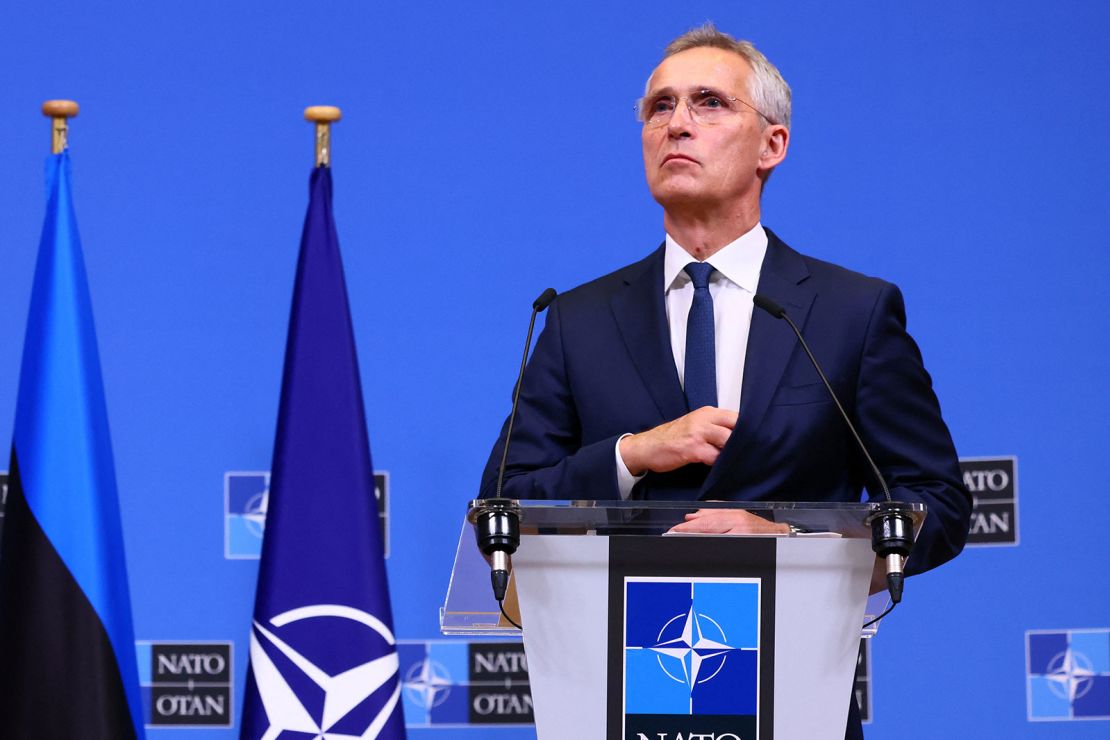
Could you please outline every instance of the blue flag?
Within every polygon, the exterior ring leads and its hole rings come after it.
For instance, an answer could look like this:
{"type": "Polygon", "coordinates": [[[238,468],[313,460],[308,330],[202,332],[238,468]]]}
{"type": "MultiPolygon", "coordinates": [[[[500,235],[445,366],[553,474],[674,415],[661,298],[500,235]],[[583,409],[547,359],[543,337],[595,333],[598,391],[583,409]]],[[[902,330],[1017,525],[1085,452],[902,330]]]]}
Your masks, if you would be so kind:
{"type": "Polygon", "coordinates": [[[87,280],[71,198],[69,157],[63,152],[47,159],[47,210],[34,278],[20,377],[9,474],[9,488],[0,555],[0,737],[114,739],[143,737],[142,711],[117,491],[105,400],[87,280]]]}
{"type": "Polygon", "coordinates": [[[332,212],[332,182],[329,167],[313,170],[294,291],[251,640],[249,677],[244,704],[241,738],[253,740],[283,738],[404,738],[396,648],[357,359],[341,259],[332,212]]]}

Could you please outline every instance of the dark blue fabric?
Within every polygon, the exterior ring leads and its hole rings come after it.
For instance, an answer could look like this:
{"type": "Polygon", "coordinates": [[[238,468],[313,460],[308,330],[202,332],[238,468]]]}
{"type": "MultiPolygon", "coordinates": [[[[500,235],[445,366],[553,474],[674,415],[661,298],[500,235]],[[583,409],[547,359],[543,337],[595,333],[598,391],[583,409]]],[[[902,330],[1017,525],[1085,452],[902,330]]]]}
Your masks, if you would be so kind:
{"type": "Polygon", "coordinates": [[[316,168],[311,177],[311,196],[303,233],[292,306],[252,634],[251,670],[244,705],[242,738],[260,738],[270,726],[259,690],[268,682],[286,681],[314,725],[281,728],[318,734],[329,729],[360,735],[376,716],[385,724],[378,738],[404,738],[395,643],[357,358],[340,253],[332,213],[332,182],[329,168],[316,168]],[[381,682],[365,701],[335,723],[324,721],[321,687],[277,649],[266,633],[276,635],[330,677],[377,659],[382,672],[362,678],[358,691],[381,682]]]}
{"type": "Polygon", "coordinates": [[[708,287],[710,277],[715,270],[710,264],[702,262],[691,262],[683,269],[691,277],[695,290],[690,311],[688,315],[684,365],[684,391],[687,401],[687,409],[693,410],[706,406],[717,407],[717,395],[714,314],[713,300],[708,287]]]}
{"type": "MultiPolygon", "coordinates": [[[[562,294],[553,304],[525,373],[503,495],[526,499],[613,499],[618,497],[614,447],[620,434],[641,432],[687,413],[686,402],[673,360],[663,294],[663,246],[646,259],[562,294]]],[[[768,231],[769,242],[758,291],[785,307],[803,331],[884,474],[895,499],[927,504],[929,513],[906,569],[912,574],[939,565],[961,551],[969,529],[970,497],[964,488],[955,450],[916,344],[906,331],[902,295],[894,285],[801,255],[768,231]]],[[[865,485],[871,497],[878,495],[853,440],[788,325],[756,309],[751,323],[738,424],[713,467],[688,466],[666,474],[649,473],[637,484],[634,494],[645,499],[693,500],[697,499],[859,501],[865,485]]],[[[493,495],[505,427],[483,475],[481,495],[493,495]]]]}

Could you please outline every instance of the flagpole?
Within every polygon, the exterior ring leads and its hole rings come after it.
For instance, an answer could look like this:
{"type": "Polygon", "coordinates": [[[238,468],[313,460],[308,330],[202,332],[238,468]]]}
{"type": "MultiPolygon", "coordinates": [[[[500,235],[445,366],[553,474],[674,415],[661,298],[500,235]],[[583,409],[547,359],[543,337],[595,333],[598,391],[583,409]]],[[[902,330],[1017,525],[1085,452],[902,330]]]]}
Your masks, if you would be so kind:
{"type": "Polygon", "coordinates": [[[303,111],[305,119],[315,123],[315,150],[317,167],[330,167],[330,124],[341,119],[341,110],[334,106],[310,106],[303,111]]]}
{"type": "Polygon", "coordinates": [[[77,116],[79,111],[79,105],[73,100],[48,100],[42,104],[42,111],[44,115],[52,119],[52,154],[58,154],[67,149],[68,119],[77,116]]]}

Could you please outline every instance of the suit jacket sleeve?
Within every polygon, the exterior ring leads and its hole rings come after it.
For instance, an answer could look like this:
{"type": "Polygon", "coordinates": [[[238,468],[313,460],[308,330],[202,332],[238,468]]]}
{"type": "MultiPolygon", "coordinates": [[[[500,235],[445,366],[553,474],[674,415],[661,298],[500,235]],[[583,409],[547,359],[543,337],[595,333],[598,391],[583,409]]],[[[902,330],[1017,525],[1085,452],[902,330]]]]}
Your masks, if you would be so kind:
{"type": "MultiPolygon", "coordinates": [[[[963,483],[956,452],[916,344],[906,331],[905,309],[901,293],[895,285],[885,284],[876,302],[868,328],[862,353],[856,396],[856,422],[895,500],[925,503],[928,513],[906,567],[907,574],[922,572],[949,560],[960,552],[968,536],[971,501],[963,483]]],[[[869,497],[874,500],[883,496],[876,483],[868,483],[869,497]]],[[[865,480],[873,481],[873,474],[863,470],[865,480]]]]}
{"type": "MultiPolygon", "coordinates": [[[[619,499],[614,450],[619,434],[583,443],[581,425],[567,374],[558,299],[549,308],[547,319],[525,373],[509,451],[502,496],[517,499],[619,499]]],[[[483,473],[480,496],[486,498],[496,496],[496,482],[508,425],[506,420],[483,473]]]]}

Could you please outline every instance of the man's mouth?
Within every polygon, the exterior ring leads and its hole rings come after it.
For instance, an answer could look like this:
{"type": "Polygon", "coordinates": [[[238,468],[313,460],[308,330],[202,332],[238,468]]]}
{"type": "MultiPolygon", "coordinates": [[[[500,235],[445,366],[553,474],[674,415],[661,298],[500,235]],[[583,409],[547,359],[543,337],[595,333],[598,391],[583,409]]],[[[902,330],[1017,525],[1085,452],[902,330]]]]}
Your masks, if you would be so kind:
{"type": "Polygon", "coordinates": [[[697,161],[691,157],[680,153],[670,153],[664,157],[661,164],[665,166],[668,162],[675,161],[684,161],[693,163],[697,163],[697,161]]]}

